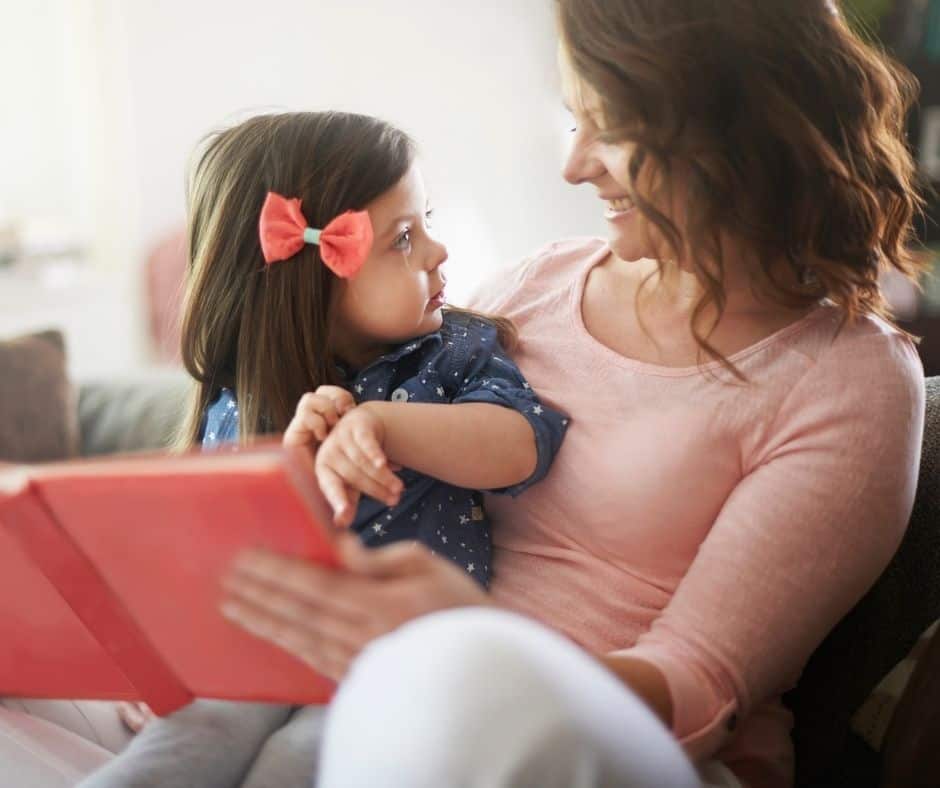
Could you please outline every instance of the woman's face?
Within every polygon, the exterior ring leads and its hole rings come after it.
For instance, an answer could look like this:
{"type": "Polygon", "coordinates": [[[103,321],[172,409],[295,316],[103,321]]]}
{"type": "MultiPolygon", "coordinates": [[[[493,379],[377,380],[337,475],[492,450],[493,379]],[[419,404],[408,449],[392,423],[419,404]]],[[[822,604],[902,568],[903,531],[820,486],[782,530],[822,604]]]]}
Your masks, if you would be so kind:
{"type": "Polygon", "coordinates": [[[374,242],[369,255],[358,274],[347,280],[341,280],[334,310],[336,322],[336,351],[341,357],[352,363],[381,349],[439,329],[442,321],[441,309],[444,303],[444,277],[440,268],[447,258],[447,249],[430,234],[429,218],[430,213],[421,171],[414,164],[396,185],[367,206],[374,231],[374,242]]]}
{"type": "MultiPolygon", "coordinates": [[[[609,240],[612,251],[622,260],[634,261],[646,258],[663,258],[666,250],[662,249],[661,236],[635,206],[633,199],[634,187],[629,173],[630,161],[636,146],[629,142],[608,143],[601,139],[604,123],[599,99],[590,87],[584,84],[574,72],[562,46],[559,50],[559,59],[565,104],[574,117],[575,124],[570,151],[563,169],[563,177],[573,185],[589,183],[595,187],[609,230],[609,240]]],[[[665,209],[649,196],[652,191],[647,168],[641,168],[636,182],[643,194],[668,216],[673,212],[665,209]]]]}

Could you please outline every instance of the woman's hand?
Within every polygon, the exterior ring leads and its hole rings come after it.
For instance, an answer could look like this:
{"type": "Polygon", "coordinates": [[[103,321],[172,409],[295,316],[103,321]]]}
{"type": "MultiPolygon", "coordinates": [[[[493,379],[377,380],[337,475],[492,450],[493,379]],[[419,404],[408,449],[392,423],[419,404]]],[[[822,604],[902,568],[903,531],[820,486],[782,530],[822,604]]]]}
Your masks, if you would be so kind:
{"type": "Polygon", "coordinates": [[[339,386],[319,386],[316,391],[304,394],[299,401],[294,415],[283,436],[283,445],[288,446],[308,446],[315,448],[326,439],[329,433],[343,415],[356,407],[355,400],[349,392],[339,386]]]}
{"type": "Polygon", "coordinates": [[[240,556],[225,579],[222,612],[230,620],[255,635],[277,645],[310,665],[315,671],[339,682],[355,657],[372,640],[413,619],[441,609],[491,604],[488,595],[461,569],[415,542],[402,542],[371,550],[362,546],[353,534],[341,534],[338,545],[345,569],[333,570],[298,559],[253,550],[240,556]]]}
{"type": "Polygon", "coordinates": [[[119,702],[117,706],[117,712],[120,719],[129,730],[136,734],[155,716],[147,704],[140,702],[119,702]]]}
{"type": "Polygon", "coordinates": [[[385,426],[381,418],[366,404],[348,411],[333,427],[317,452],[315,460],[316,475],[321,489],[333,509],[336,526],[347,527],[353,522],[360,494],[367,494],[391,507],[398,503],[404,485],[390,468],[383,446],[385,426]]]}

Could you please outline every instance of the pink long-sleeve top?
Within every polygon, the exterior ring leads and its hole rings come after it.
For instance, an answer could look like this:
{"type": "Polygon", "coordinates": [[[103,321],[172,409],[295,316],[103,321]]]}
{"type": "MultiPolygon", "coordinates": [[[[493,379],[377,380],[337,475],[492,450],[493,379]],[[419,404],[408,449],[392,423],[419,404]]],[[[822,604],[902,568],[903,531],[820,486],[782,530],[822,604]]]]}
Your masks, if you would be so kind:
{"type": "Polygon", "coordinates": [[[493,594],[502,604],[549,624],[596,654],[621,651],[655,664],[666,677],[674,708],[674,732],[694,760],[718,757],[754,788],[775,788],[792,785],[791,717],[778,698],[793,685],[812,651],[877,578],[898,546],[912,508],[923,424],[923,370],[910,342],[884,322],[868,317],[839,329],[841,312],[823,303],[802,320],[730,357],[751,382],[737,385],[718,366],[667,368],[625,358],[591,337],[582,320],[581,305],[587,274],[610,253],[602,240],[580,239],[554,244],[479,293],[472,307],[513,319],[522,339],[514,358],[542,400],[571,416],[570,429],[548,477],[516,500],[491,496],[487,503],[495,523],[493,594]]]}

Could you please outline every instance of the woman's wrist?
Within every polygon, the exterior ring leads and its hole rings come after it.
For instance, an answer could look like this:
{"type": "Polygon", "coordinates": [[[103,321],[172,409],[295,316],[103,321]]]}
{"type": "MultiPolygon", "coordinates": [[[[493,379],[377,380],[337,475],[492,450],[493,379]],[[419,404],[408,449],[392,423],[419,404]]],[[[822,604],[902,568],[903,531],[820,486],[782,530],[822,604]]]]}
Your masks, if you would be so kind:
{"type": "Polygon", "coordinates": [[[672,728],[674,715],[671,693],[664,675],[656,666],[646,660],[634,658],[620,652],[606,654],[599,657],[600,662],[612,672],[629,688],[643,700],[646,704],[667,727],[672,728]]]}

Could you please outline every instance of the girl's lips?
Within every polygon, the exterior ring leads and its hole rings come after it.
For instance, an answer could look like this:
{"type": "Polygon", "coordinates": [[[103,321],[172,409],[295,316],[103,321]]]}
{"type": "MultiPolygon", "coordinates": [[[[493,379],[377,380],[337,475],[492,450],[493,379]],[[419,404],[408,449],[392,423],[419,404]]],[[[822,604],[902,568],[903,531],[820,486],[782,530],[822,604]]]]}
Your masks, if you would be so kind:
{"type": "Polygon", "coordinates": [[[429,309],[435,309],[439,308],[444,305],[445,301],[445,294],[443,289],[434,296],[429,300],[429,309]]]}

